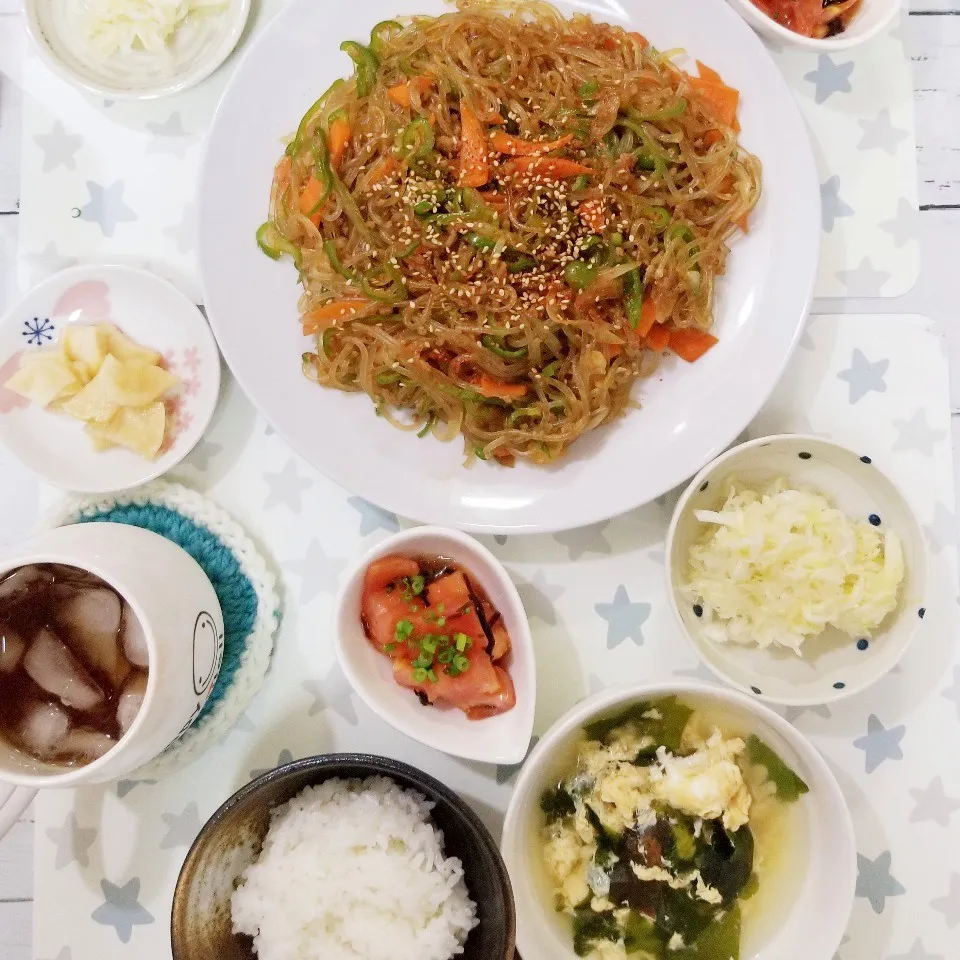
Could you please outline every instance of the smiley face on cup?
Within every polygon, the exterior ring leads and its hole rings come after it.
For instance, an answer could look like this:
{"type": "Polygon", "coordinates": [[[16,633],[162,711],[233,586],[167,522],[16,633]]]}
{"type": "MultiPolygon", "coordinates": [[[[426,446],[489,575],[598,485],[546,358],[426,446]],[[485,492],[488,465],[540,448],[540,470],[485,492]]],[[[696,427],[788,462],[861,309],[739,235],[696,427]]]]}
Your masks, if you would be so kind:
{"type": "Polygon", "coordinates": [[[223,615],[213,588],[203,570],[184,550],[157,534],[121,523],[82,523],[50,530],[0,559],[0,781],[28,788],[61,787],[106,781],[128,774],[162,752],[200,713],[216,682],[224,654],[223,615]]]}

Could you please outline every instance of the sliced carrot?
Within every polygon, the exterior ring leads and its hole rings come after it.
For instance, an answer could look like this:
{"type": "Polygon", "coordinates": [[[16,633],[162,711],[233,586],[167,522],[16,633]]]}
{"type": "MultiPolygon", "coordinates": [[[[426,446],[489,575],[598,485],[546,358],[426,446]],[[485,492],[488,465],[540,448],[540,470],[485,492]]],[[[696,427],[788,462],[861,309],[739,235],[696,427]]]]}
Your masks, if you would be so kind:
{"type": "Polygon", "coordinates": [[[515,173],[530,173],[556,179],[563,179],[577,176],[581,174],[590,174],[594,172],[591,168],[575,161],[562,158],[546,157],[517,157],[505,163],[503,168],[508,174],[515,173]]]}
{"type": "Polygon", "coordinates": [[[621,344],[617,343],[603,343],[600,348],[602,353],[607,360],[612,360],[621,354],[623,348],[621,344]]]}
{"type": "Polygon", "coordinates": [[[667,348],[670,342],[671,334],[665,325],[655,323],[647,335],[644,341],[644,345],[650,349],[661,352],[667,348]]]}
{"type": "Polygon", "coordinates": [[[321,218],[320,210],[315,210],[323,195],[324,189],[323,184],[315,177],[311,176],[305,185],[299,197],[298,208],[301,214],[308,217],[315,226],[319,226],[321,218]]]}
{"type": "Polygon", "coordinates": [[[734,223],[745,233],[749,233],[748,226],[748,213],[744,213],[741,217],[735,220],[734,223]]]}
{"type": "Polygon", "coordinates": [[[687,362],[694,362],[702,356],[718,342],[715,336],[697,328],[683,328],[671,331],[669,335],[669,349],[687,362]]]}
{"type": "Polygon", "coordinates": [[[721,123],[739,131],[739,123],[737,119],[737,112],[739,101],[739,92],[735,89],[722,84],[697,78],[690,78],[690,83],[701,100],[721,123]]]}
{"type": "Polygon", "coordinates": [[[711,146],[723,141],[724,139],[724,134],[718,129],[710,129],[704,134],[703,138],[704,142],[707,146],[711,146]]]}
{"type": "Polygon", "coordinates": [[[516,399],[524,396],[527,392],[527,385],[503,381],[484,373],[472,383],[473,388],[479,393],[487,397],[507,400],[516,399]]]}
{"type": "Polygon", "coordinates": [[[459,185],[473,188],[484,186],[490,180],[490,162],[487,147],[487,140],[484,129],[478,116],[466,101],[460,100],[461,133],[459,185]]]}
{"type": "Polygon", "coordinates": [[[500,126],[504,125],[506,122],[499,111],[494,109],[490,109],[481,118],[483,122],[489,125],[500,126]]]}
{"type": "Polygon", "coordinates": [[[619,41],[617,37],[611,34],[607,34],[601,42],[601,48],[607,50],[616,50],[619,46],[619,41]]]}
{"type": "Polygon", "coordinates": [[[370,173],[367,183],[368,188],[388,178],[401,169],[401,165],[393,154],[386,154],[379,162],[370,173]]]}
{"type": "Polygon", "coordinates": [[[602,233],[606,227],[607,221],[604,202],[602,198],[593,198],[581,202],[577,211],[581,221],[593,233],[602,233]]]}
{"type": "Polygon", "coordinates": [[[512,136],[504,131],[497,130],[491,137],[491,145],[496,152],[515,156],[534,156],[560,149],[574,139],[574,134],[565,135],[553,141],[531,141],[512,136]]]}
{"type": "Polygon", "coordinates": [[[645,36],[638,32],[631,32],[626,35],[636,40],[641,46],[641,47],[645,47],[649,45],[649,41],[645,36]]]}
{"type": "Polygon", "coordinates": [[[655,302],[651,297],[647,296],[643,300],[640,319],[635,332],[640,338],[648,338],[654,326],[660,317],[655,302]]]}
{"type": "Polygon", "coordinates": [[[338,320],[348,319],[364,308],[368,307],[372,301],[362,298],[345,298],[345,299],[329,301],[305,313],[301,318],[304,335],[310,335],[315,334],[335,325],[338,320]]]}
{"type": "Polygon", "coordinates": [[[720,75],[716,71],[697,60],[696,62],[699,74],[699,78],[705,81],[722,85],[725,85],[720,75]]]}
{"type": "Polygon", "coordinates": [[[330,124],[329,136],[330,163],[334,169],[339,169],[343,157],[351,136],[351,128],[349,123],[344,117],[338,117],[330,124]]]}
{"type": "Polygon", "coordinates": [[[434,78],[425,75],[414,77],[408,81],[388,88],[387,94],[390,99],[399,106],[405,108],[410,108],[412,104],[411,89],[416,89],[421,98],[434,86],[434,78]]]}
{"type": "Polygon", "coordinates": [[[507,196],[495,190],[484,190],[479,194],[485,203],[493,207],[498,210],[502,210],[507,204],[507,196]]]}

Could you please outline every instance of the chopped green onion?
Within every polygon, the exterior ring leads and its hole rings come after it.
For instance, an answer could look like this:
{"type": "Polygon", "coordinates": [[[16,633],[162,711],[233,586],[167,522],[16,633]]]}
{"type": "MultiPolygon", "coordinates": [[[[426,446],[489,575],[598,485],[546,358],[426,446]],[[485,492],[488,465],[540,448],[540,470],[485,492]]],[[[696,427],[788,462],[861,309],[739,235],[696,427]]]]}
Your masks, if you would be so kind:
{"type": "Polygon", "coordinates": [[[469,669],[470,663],[469,659],[465,655],[459,654],[453,658],[453,666],[461,673],[469,669]]]}
{"type": "Polygon", "coordinates": [[[505,346],[495,338],[489,335],[482,335],[481,342],[484,347],[502,358],[508,360],[517,360],[526,357],[528,351],[526,347],[511,348],[505,346]]]}
{"type": "Polygon", "coordinates": [[[435,672],[430,668],[427,672],[427,677],[430,682],[434,683],[439,682],[435,672]]]}
{"type": "Polygon", "coordinates": [[[437,656],[437,661],[442,664],[446,665],[451,663],[456,653],[456,651],[452,648],[448,648],[441,651],[437,656]]]}
{"type": "Polygon", "coordinates": [[[599,269],[597,265],[580,260],[573,260],[564,265],[564,278],[569,286],[578,290],[583,290],[590,286],[596,278],[599,269]]]}
{"type": "Polygon", "coordinates": [[[405,641],[411,637],[414,629],[412,622],[410,620],[405,619],[398,621],[395,627],[395,638],[399,641],[405,641]]]}
{"type": "Polygon", "coordinates": [[[431,413],[428,417],[421,430],[417,434],[418,438],[425,438],[430,431],[435,421],[434,414],[431,413]]]}
{"type": "Polygon", "coordinates": [[[426,682],[427,678],[427,670],[423,668],[418,667],[413,669],[412,676],[413,683],[422,684],[426,682]]]}
{"type": "Polygon", "coordinates": [[[389,653],[389,652],[393,652],[396,648],[396,643],[388,643],[384,646],[384,650],[389,653]]]}
{"type": "Polygon", "coordinates": [[[340,49],[348,54],[355,63],[356,85],[358,96],[365,97],[372,91],[380,65],[377,56],[367,47],[354,41],[347,40],[340,45],[340,49]]]}
{"type": "Polygon", "coordinates": [[[624,235],[620,232],[614,232],[609,236],[609,241],[612,246],[621,246],[624,241],[624,235]]]}
{"type": "Polygon", "coordinates": [[[418,595],[422,594],[425,584],[425,578],[419,574],[410,579],[410,584],[413,594],[418,595]]]}
{"type": "Polygon", "coordinates": [[[436,623],[438,627],[442,627],[446,625],[446,619],[444,616],[436,617],[436,623]]]}
{"type": "Polygon", "coordinates": [[[561,361],[559,360],[555,360],[544,366],[541,372],[541,376],[548,378],[553,377],[559,369],[561,361]]]}
{"type": "Polygon", "coordinates": [[[454,636],[454,641],[458,652],[463,653],[467,651],[472,644],[471,638],[467,635],[463,633],[456,633],[454,636]]]}
{"type": "Polygon", "coordinates": [[[438,643],[436,635],[427,635],[421,642],[421,648],[424,652],[432,655],[436,652],[438,643]]]}
{"type": "Polygon", "coordinates": [[[382,56],[383,48],[384,44],[391,39],[396,34],[402,32],[403,28],[402,24],[394,20],[384,20],[374,26],[371,31],[369,48],[378,57],[382,56]]]}
{"type": "Polygon", "coordinates": [[[589,98],[594,96],[600,89],[600,83],[594,80],[583,83],[578,89],[578,94],[583,98],[589,98]]]}
{"type": "Polygon", "coordinates": [[[416,668],[428,668],[432,665],[433,661],[432,655],[422,654],[411,663],[416,668]]]}
{"type": "Polygon", "coordinates": [[[636,329],[641,319],[643,304],[643,279],[640,268],[635,268],[623,276],[625,306],[628,319],[631,329],[636,329]]]}

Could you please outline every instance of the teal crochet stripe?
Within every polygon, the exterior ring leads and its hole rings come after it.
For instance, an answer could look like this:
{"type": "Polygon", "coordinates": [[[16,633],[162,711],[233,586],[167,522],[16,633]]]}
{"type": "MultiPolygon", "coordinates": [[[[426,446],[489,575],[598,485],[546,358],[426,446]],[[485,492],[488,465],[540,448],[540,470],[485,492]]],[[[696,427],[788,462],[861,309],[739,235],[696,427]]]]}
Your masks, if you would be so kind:
{"type": "Polygon", "coordinates": [[[224,659],[218,679],[210,696],[194,724],[200,722],[226,694],[240,665],[247,639],[256,621],[258,610],[258,601],[256,591],[231,550],[209,530],[169,507],[155,504],[128,504],[78,518],[79,522],[118,522],[150,530],[177,544],[193,557],[210,579],[222,608],[224,625],[224,659]]]}

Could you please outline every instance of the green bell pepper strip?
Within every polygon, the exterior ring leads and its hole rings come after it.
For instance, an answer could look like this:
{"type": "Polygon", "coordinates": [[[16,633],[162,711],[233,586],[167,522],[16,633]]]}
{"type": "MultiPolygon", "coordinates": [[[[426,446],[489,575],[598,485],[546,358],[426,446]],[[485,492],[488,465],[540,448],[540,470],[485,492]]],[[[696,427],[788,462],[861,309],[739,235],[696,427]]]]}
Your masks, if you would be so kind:
{"type": "Polygon", "coordinates": [[[560,367],[560,360],[554,360],[542,368],[541,375],[546,378],[553,377],[560,367]]]}
{"type": "Polygon", "coordinates": [[[641,214],[649,218],[652,222],[654,229],[658,231],[664,230],[670,222],[671,216],[667,209],[659,206],[645,208],[641,210],[641,214]]]}
{"type": "Polygon", "coordinates": [[[338,254],[335,242],[331,240],[328,240],[323,243],[323,247],[332,268],[339,275],[353,282],[359,282],[361,278],[359,274],[343,266],[338,254]]]}
{"type": "Polygon", "coordinates": [[[299,270],[301,259],[301,253],[299,248],[280,234],[273,222],[268,221],[261,225],[256,232],[256,238],[258,245],[262,252],[273,260],[277,260],[284,254],[290,254],[299,270]]]}
{"type": "Polygon", "coordinates": [[[308,110],[303,116],[293,139],[286,149],[287,155],[292,157],[299,151],[305,137],[307,128],[321,113],[328,100],[334,92],[344,85],[345,81],[341,78],[335,81],[308,110]]]}
{"type": "Polygon", "coordinates": [[[359,277],[361,287],[365,295],[374,300],[386,303],[394,303],[407,298],[408,294],[403,275],[389,263],[369,273],[359,277]],[[373,286],[373,280],[386,273],[391,279],[390,286],[383,288],[373,286]]]}
{"type": "Polygon", "coordinates": [[[640,321],[643,307],[643,281],[640,269],[637,268],[624,275],[623,279],[625,308],[631,329],[636,329],[640,321]]]}
{"type": "Polygon", "coordinates": [[[655,122],[670,119],[675,119],[683,115],[686,111],[688,107],[688,102],[684,97],[679,97],[668,106],[663,109],[650,114],[640,114],[631,110],[631,118],[641,121],[648,122],[655,122]]]}
{"type": "Polygon", "coordinates": [[[505,360],[516,360],[524,358],[528,352],[527,347],[512,348],[506,347],[494,337],[489,335],[482,335],[481,342],[484,347],[505,360]]]}
{"type": "Polygon", "coordinates": [[[330,173],[334,188],[340,198],[344,212],[347,217],[356,228],[361,237],[373,248],[377,247],[376,239],[366,223],[355,201],[346,186],[335,171],[330,167],[330,173]]]}
{"type": "Polygon", "coordinates": [[[496,246],[496,241],[475,232],[471,232],[466,235],[467,242],[473,247],[479,251],[488,251],[493,250],[496,246]]]}
{"type": "Polygon", "coordinates": [[[433,129],[427,119],[421,116],[412,120],[397,136],[397,147],[403,159],[422,159],[431,153],[435,144],[435,137],[433,129]]]}
{"type": "Polygon", "coordinates": [[[592,284],[596,278],[599,269],[598,265],[579,260],[572,260],[565,265],[563,272],[565,280],[570,287],[577,290],[584,290],[592,284]]]}
{"type": "Polygon", "coordinates": [[[507,265],[508,272],[512,274],[523,272],[527,270],[534,269],[537,265],[536,259],[531,255],[518,251],[509,250],[504,252],[501,258],[507,265]]]}
{"type": "Polygon", "coordinates": [[[425,438],[430,431],[435,421],[435,416],[431,413],[428,417],[422,429],[417,434],[418,438],[425,438]]]}
{"type": "Polygon", "coordinates": [[[396,34],[400,32],[404,29],[402,24],[394,20],[384,20],[374,26],[371,30],[369,48],[376,57],[381,57],[383,52],[383,45],[396,34]]]}
{"type": "Polygon", "coordinates": [[[688,225],[684,223],[674,223],[667,232],[668,238],[675,239],[680,239],[687,243],[692,243],[696,237],[688,225]]]}
{"type": "Polygon", "coordinates": [[[330,341],[334,333],[334,328],[330,327],[324,331],[321,337],[321,346],[325,354],[328,359],[333,359],[333,353],[330,341]]]}
{"type": "Polygon", "coordinates": [[[340,45],[340,49],[348,54],[355,64],[355,71],[357,91],[359,96],[366,97],[372,90],[376,80],[379,69],[379,59],[369,48],[355,41],[346,40],[340,45]]]}
{"type": "Polygon", "coordinates": [[[399,382],[402,378],[398,373],[391,371],[378,373],[375,378],[378,385],[385,386],[391,385],[399,382]]]}
{"type": "Polygon", "coordinates": [[[542,411],[537,407],[530,406],[515,410],[509,417],[507,421],[508,426],[513,428],[521,419],[542,419],[542,411]]]}

